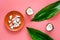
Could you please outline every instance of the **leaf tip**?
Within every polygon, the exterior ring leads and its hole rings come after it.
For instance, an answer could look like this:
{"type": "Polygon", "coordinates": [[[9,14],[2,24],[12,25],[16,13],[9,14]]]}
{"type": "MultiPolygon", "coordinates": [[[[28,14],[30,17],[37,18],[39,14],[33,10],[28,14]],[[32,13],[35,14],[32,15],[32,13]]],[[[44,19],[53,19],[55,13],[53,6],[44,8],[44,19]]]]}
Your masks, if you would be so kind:
{"type": "Polygon", "coordinates": [[[25,27],[28,29],[29,29],[29,27],[25,27]]]}
{"type": "Polygon", "coordinates": [[[31,21],[34,21],[34,19],[33,17],[31,21]]]}
{"type": "Polygon", "coordinates": [[[30,27],[26,27],[29,32],[30,27]]]}

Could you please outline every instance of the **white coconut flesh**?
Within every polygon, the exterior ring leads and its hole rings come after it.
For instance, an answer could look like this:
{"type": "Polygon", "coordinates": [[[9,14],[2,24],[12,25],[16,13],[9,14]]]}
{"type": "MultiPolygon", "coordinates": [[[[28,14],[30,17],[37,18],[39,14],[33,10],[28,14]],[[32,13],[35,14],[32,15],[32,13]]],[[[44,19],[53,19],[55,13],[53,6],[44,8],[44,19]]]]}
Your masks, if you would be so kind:
{"type": "Polygon", "coordinates": [[[9,18],[12,19],[12,15],[10,15],[9,18]]]}
{"type": "Polygon", "coordinates": [[[26,12],[28,15],[32,15],[34,13],[32,8],[28,7],[26,11],[26,12]]]}
{"type": "Polygon", "coordinates": [[[20,21],[20,16],[16,15],[14,18],[12,18],[12,15],[8,17],[11,19],[7,21],[9,22],[9,25],[12,30],[13,28],[19,27],[21,23],[21,21],[20,21]],[[10,20],[12,20],[10,21],[10,20]]]}
{"type": "Polygon", "coordinates": [[[11,23],[10,19],[8,22],[11,23]]]}
{"type": "Polygon", "coordinates": [[[46,27],[47,32],[48,31],[52,31],[54,29],[53,25],[49,23],[46,27]]]}

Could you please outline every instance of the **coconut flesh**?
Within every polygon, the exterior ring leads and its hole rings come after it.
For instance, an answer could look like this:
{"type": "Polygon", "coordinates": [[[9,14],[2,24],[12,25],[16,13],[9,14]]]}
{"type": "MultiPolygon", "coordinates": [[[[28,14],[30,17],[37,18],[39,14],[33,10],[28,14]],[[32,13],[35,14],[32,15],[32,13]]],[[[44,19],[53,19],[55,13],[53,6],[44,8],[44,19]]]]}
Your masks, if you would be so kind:
{"type": "Polygon", "coordinates": [[[19,27],[21,23],[21,21],[20,21],[20,16],[18,15],[15,16],[14,18],[12,18],[12,15],[9,16],[10,20],[8,21],[9,22],[9,25],[12,30],[13,28],[19,27]],[[11,21],[10,20],[11,20],[11,21]]]}

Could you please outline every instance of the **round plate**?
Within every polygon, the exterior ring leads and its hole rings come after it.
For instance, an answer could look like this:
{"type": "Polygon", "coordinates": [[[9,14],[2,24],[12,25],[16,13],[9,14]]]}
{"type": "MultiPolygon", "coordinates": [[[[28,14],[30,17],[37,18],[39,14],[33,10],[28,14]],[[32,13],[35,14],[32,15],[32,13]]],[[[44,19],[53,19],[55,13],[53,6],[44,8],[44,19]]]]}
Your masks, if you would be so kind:
{"type": "Polygon", "coordinates": [[[24,18],[22,14],[20,12],[16,11],[12,11],[8,12],[9,13],[5,16],[5,20],[4,21],[7,29],[9,29],[11,31],[17,31],[22,29],[24,25],[24,18]],[[21,16],[20,17],[21,24],[19,25],[20,26],[12,29],[11,29],[8,22],[10,18],[9,17],[11,14],[12,16],[12,18],[16,16],[17,15],[21,16]]]}

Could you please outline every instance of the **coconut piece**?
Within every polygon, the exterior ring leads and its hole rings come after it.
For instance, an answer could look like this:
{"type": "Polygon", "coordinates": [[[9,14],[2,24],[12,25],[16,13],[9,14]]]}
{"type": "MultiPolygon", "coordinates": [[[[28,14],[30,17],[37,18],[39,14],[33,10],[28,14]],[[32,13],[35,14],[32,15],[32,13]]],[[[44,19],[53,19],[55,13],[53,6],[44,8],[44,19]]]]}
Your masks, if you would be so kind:
{"type": "Polygon", "coordinates": [[[9,25],[11,28],[12,24],[12,23],[10,23],[9,25]]]}
{"type": "Polygon", "coordinates": [[[16,17],[21,17],[18,15],[16,15],[16,17]]]}
{"type": "Polygon", "coordinates": [[[9,23],[11,23],[10,19],[8,22],[9,23]]]}
{"type": "Polygon", "coordinates": [[[9,25],[12,30],[13,28],[13,24],[11,22],[10,25],[9,25]]]}
{"type": "Polygon", "coordinates": [[[33,9],[29,7],[28,7],[26,11],[26,12],[28,15],[32,15],[33,13],[33,9]]]}
{"type": "Polygon", "coordinates": [[[17,17],[16,20],[18,23],[20,20],[20,18],[17,17]]]}
{"type": "Polygon", "coordinates": [[[13,26],[9,27],[12,29],[13,29],[13,26]]]}
{"type": "Polygon", "coordinates": [[[21,24],[21,20],[20,22],[17,23],[21,24]]]}
{"type": "Polygon", "coordinates": [[[14,23],[18,23],[16,21],[16,17],[12,19],[13,24],[14,23]]]}
{"type": "Polygon", "coordinates": [[[10,20],[12,19],[12,15],[9,16],[10,20]]]}
{"type": "Polygon", "coordinates": [[[19,25],[20,24],[15,25],[18,27],[19,25]]]}
{"type": "Polygon", "coordinates": [[[16,19],[16,17],[11,20],[13,21],[17,20],[16,19]]]}
{"type": "Polygon", "coordinates": [[[17,27],[20,25],[17,23],[16,23],[12,26],[17,27]]]}
{"type": "Polygon", "coordinates": [[[48,25],[47,23],[46,30],[48,31],[52,31],[54,28],[53,24],[49,23],[48,25]]]}

